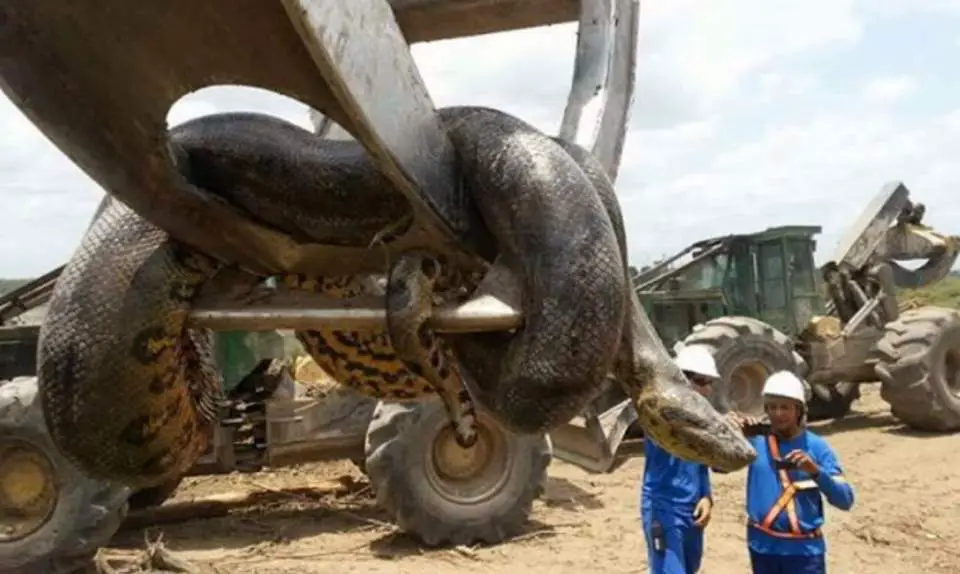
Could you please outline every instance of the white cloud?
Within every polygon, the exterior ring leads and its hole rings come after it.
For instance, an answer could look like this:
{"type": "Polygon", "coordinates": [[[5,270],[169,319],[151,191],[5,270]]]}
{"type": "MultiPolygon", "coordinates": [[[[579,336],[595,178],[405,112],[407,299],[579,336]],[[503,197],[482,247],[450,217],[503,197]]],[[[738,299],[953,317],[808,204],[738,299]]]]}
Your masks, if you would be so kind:
{"type": "MultiPolygon", "coordinates": [[[[629,231],[631,257],[638,265],[706,236],[754,231],[776,224],[818,224],[824,226],[819,255],[829,254],[836,239],[887,179],[901,179],[928,208],[928,219],[947,230],[960,216],[954,197],[960,173],[950,154],[960,143],[960,110],[943,109],[943,101],[956,101],[959,87],[934,82],[889,59],[890,38],[870,25],[871,19],[909,16],[916,20],[935,12],[930,24],[960,17],[957,2],[909,3],[899,0],[783,0],[778,2],[677,0],[642,4],[637,94],[618,187],[629,231]],[[839,57],[856,52],[848,67],[840,67],[839,57]],[[924,97],[939,98],[940,106],[917,104],[924,97]]],[[[557,130],[571,80],[576,26],[566,25],[415,46],[414,54],[437,105],[472,104],[494,106],[517,115],[552,133],[557,130]]],[[[0,230],[0,276],[37,275],[68,258],[101,194],[97,187],[34,129],[10,103],[0,97],[0,204],[6,216],[0,230]]],[[[259,110],[309,126],[303,105],[260,90],[211,88],[178,103],[168,117],[172,124],[219,110],[259,110]]],[[[914,61],[933,60],[939,48],[925,41],[926,28],[915,26],[895,39],[912,50],[914,61]]]]}
{"type": "Polygon", "coordinates": [[[930,14],[939,15],[954,15],[960,13],[960,0],[925,0],[918,2],[911,0],[865,0],[864,7],[873,13],[887,17],[896,17],[902,15],[930,14]]]}
{"type": "MultiPolygon", "coordinates": [[[[849,43],[858,41],[862,33],[861,23],[854,11],[854,2],[850,0],[828,0],[761,2],[749,0],[730,0],[708,3],[685,0],[671,10],[670,19],[665,17],[668,37],[665,42],[666,59],[670,64],[678,67],[685,80],[693,83],[705,105],[736,94],[745,75],[763,69],[774,61],[797,53],[816,49],[836,43],[849,43]]],[[[654,27],[660,23],[653,21],[649,24],[654,27]]]]}
{"type": "Polygon", "coordinates": [[[862,90],[862,96],[868,103],[887,104],[895,103],[911,95],[917,91],[919,86],[916,80],[909,76],[900,75],[896,76],[876,79],[866,84],[862,90]]]}
{"type": "Polygon", "coordinates": [[[903,180],[916,199],[928,204],[927,222],[949,232],[957,232],[955,222],[960,219],[960,206],[956,205],[954,189],[960,179],[960,167],[950,160],[951,150],[960,145],[960,110],[917,123],[909,124],[877,111],[852,116],[833,114],[811,122],[770,127],[756,140],[717,154],[709,163],[691,174],[663,183],[629,205],[630,238],[633,248],[640,247],[655,254],[673,251],[683,245],[676,238],[690,239],[736,231],[751,232],[775,225],[821,225],[824,229],[817,255],[828,257],[840,235],[887,180],[903,180]]]}
{"type": "Polygon", "coordinates": [[[761,103],[772,103],[786,97],[796,97],[808,93],[817,86],[817,78],[809,74],[793,74],[782,72],[768,72],[760,75],[758,79],[758,91],[755,95],[756,100],[761,103]]]}

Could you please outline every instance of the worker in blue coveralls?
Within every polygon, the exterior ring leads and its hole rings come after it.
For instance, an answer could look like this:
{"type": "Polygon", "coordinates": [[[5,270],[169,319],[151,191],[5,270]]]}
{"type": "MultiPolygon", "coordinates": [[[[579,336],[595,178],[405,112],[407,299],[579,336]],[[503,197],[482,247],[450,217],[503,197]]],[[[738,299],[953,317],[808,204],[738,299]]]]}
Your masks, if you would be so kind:
{"type": "MultiPolygon", "coordinates": [[[[645,458],[641,500],[642,525],[646,541],[649,570],[650,574],[694,574],[700,570],[704,543],[704,529],[710,521],[713,504],[709,470],[707,466],[675,457],[653,441],[649,436],[644,439],[645,458]]],[[[704,347],[686,346],[678,352],[673,361],[702,395],[709,396],[713,382],[720,378],[712,353],[704,347]]]]}
{"type": "MultiPolygon", "coordinates": [[[[803,382],[791,372],[781,371],[768,376],[763,389],[764,409],[769,419],[769,432],[748,438],[759,455],[748,469],[746,490],[747,540],[753,574],[825,574],[825,541],[821,530],[825,520],[822,499],[840,510],[849,510],[854,504],[854,491],[845,478],[836,454],[825,439],[806,428],[806,400],[803,382]]],[[[731,418],[743,428],[760,422],[731,412],[731,418]]]]}

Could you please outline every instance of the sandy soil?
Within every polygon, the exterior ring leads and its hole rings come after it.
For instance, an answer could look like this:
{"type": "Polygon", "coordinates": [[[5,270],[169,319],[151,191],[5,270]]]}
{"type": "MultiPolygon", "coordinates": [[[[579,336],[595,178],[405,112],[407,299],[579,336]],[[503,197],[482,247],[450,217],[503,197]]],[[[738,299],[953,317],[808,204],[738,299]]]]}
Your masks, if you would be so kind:
{"type": "MultiPolygon", "coordinates": [[[[546,498],[537,503],[527,534],[496,547],[426,550],[392,529],[386,516],[375,507],[361,474],[348,463],[306,466],[256,474],[187,479],[174,500],[184,500],[224,491],[267,490],[273,500],[235,511],[230,516],[164,526],[164,543],[184,559],[214,566],[219,573],[396,573],[523,572],[527,574],[599,571],[608,574],[645,572],[645,552],[637,518],[638,488],[643,458],[632,458],[608,475],[592,475],[558,461],[552,465],[546,498]],[[308,487],[351,476],[360,482],[348,494],[315,496],[308,487]]],[[[834,446],[856,490],[857,502],[849,514],[829,508],[827,529],[829,571],[836,574],[869,572],[900,573],[960,573],[960,548],[950,541],[960,537],[960,483],[958,479],[960,436],[924,436],[907,431],[893,418],[875,390],[867,387],[853,414],[842,421],[814,425],[834,446]]],[[[748,572],[742,521],[744,472],[713,478],[717,506],[708,534],[703,574],[748,572]]],[[[144,547],[144,532],[130,528],[118,535],[106,556],[121,557],[144,547]]]]}

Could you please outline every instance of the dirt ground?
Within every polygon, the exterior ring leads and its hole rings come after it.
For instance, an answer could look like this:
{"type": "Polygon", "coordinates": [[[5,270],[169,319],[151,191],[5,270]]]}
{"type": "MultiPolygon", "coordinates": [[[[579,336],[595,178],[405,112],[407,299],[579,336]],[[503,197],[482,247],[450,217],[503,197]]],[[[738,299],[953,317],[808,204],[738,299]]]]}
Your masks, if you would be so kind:
{"type": "MultiPolygon", "coordinates": [[[[646,567],[644,544],[638,524],[638,485],[644,459],[636,456],[608,475],[593,475],[555,460],[545,498],[536,504],[527,534],[495,547],[425,550],[389,526],[389,517],[378,511],[361,474],[348,463],[305,466],[255,474],[187,479],[173,500],[184,501],[218,492],[266,490],[269,501],[233,511],[230,516],[168,525],[162,528],[165,545],[185,559],[215,567],[214,572],[255,574],[304,573],[411,573],[429,570],[438,574],[469,572],[536,574],[597,571],[607,574],[644,572],[646,567]],[[336,480],[349,475],[358,481],[347,494],[318,495],[309,489],[336,480]]],[[[874,388],[864,388],[864,396],[846,420],[813,425],[834,446],[856,491],[856,504],[849,514],[829,507],[826,529],[829,571],[835,574],[873,573],[960,573],[960,548],[952,540],[960,539],[960,464],[955,457],[960,448],[960,436],[927,436],[907,431],[894,419],[874,388]]],[[[748,573],[742,518],[744,472],[714,477],[715,515],[708,529],[703,574],[748,573]]],[[[132,527],[120,532],[104,555],[119,559],[143,548],[145,532],[132,527]]],[[[155,537],[157,527],[145,533],[155,537]]]]}

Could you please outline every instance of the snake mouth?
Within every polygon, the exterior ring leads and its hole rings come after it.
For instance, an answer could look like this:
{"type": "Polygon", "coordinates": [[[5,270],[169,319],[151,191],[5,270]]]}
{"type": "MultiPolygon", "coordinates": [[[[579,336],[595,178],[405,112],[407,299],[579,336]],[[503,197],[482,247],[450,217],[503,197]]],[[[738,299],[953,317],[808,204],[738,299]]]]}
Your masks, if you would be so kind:
{"type": "Polygon", "coordinates": [[[704,464],[722,472],[732,472],[746,467],[756,459],[757,453],[750,443],[733,423],[714,408],[707,399],[688,386],[676,384],[649,398],[641,397],[637,402],[638,419],[645,432],[667,451],[683,459],[704,464]]]}
{"type": "Polygon", "coordinates": [[[713,418],[703,427],[696,427],[689,432],[696,437],[689,440],[699,443],[699,450],[710,454],[698,457],[700,462],[722,472],[733,472],[744,468],[753,462],[757,456],[756,451],[738,428],[725,418],[719,417],[713,418]]]}
{"type": "Polygon", "coordinates": [[[59,497],[54,464],[41,450],[31,443],[23,440],[0,436],[0,544],[11,543],[29,536],[41,529],[50,519],[56,508],[59,497]]]}

